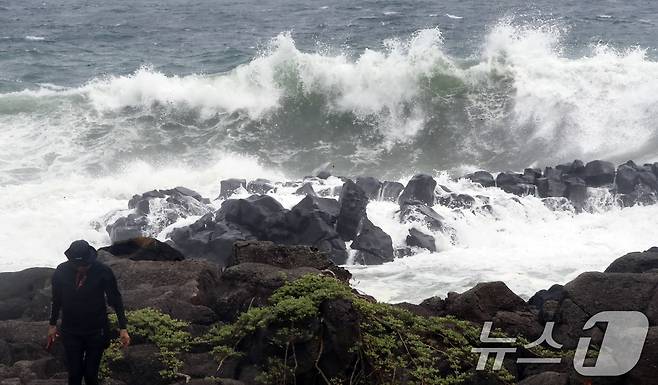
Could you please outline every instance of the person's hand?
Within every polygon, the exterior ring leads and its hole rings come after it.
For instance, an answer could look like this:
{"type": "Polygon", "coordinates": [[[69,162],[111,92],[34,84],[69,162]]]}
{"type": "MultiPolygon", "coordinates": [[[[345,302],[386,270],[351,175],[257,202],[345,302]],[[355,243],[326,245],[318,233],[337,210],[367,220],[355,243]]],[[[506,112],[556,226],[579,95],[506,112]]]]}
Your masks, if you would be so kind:
{"type": "Polygon", "coordinates": [[[131,340],[127,330],[125,329],[121,329],[120,332],[120,339],[121,343],[124,348],[130,345],[131,340]]]}
{"type": "Polygon", "coordinates": [[[46,346],[46,350],[50,351],[52,348],[58,335],[57,328],[55,325],[49,325],[48,329],[48,333],[46,346]]]}

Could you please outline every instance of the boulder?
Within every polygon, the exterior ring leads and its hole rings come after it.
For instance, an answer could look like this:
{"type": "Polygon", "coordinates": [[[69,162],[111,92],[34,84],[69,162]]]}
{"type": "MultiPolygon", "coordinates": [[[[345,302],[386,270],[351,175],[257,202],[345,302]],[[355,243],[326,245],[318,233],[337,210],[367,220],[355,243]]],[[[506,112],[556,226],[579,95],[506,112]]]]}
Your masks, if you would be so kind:
{"type": "Polygon", "coordinates": [[[252,307],[264,306],[268,304],[268,299],[274,291],[286,283],[297,279],[307,274],[322,274],[320,270],[310,267],[299,267],[290,269],[259,263],[243,263],[226,268],[222,273],[219,280],[207,287],[208,296],[211,308],[223,322],[231,322],[241,313],[252,307]]]}
{"type": "Polygon", "coordinates": [[[589,187],[598,187],[614,183],[615,173],[615,166],[610,162],[595,160],[586,164],[584,172],[584,179],[589,187]]]}
{"type": "Polygon", "coordinates": [[[507,287],[502,281],[494,282],[480,283],[471,289],[461,294],[454,293],[449,293],[446,302],[446,312],[459,318],[476,322],[480,322],[491,321],[496,314],[500,311],[523,311],[528,310],[527,304],[507,287]]]}
{"type": "Polygon", "coordinates": [[[543,198],[550,197],[563,197],[566,193],[567,187],[562,181],[554,179],[542,177],[543,178],[537,178],[536,181],[537,190],[539,197],[543,198]]]}
{"type": "Polygon", "coordinates": [[[514,293],[502,282],[478,283],[474,288],[460,294],[450,292],[445,301],[445,314],[456,316],[457,318],[471,321],[480,324],[487,321],[493,321],[493,328],[499,328],[511,335],[523,335],[529,338],[536,338],[540,336],[543,330],[536,315],[524,301],[514,293]]]}
{"type": "Polygon", "coordinates": [[[320,271],[330,271],[332,275],[343,282],[348,283],[351,278],[351,274],[347,270],[336,265],[330,261],[328,255],[314,248],[307,246],[297,246],[280,245],[267,241],[241,241],[234,244],[234,254],[229,266],[234,266],[243,263],[258,263],[265,264],[286,269],[292,269],[300,267],[309,267],[314,268],[320,271]]]}
{"type": "Polygon", "coordinates": [[[605,271],[607,273],[658,273],[658,247],[653,247],[643,252],[635,252],[629,253],[617,259],[611,263],[605,271]]]}
{"type": "Polygon", "coordinates": [[[157,239],[145,237],[139,237],[128,240],[117,242],[110,246],[104,247],[100,249],[108,252],[116,257],[129,259],[137,261],[141,260],[160,261],[180,261],[186,258],[180,252],[172,247],[168,244],[158,241],[157,239]]]}
{"type": "Polygon", "coordinates": [[[134,211],[126,216],[117,218],[114,222],[107,225],[106,229],[113,243],[140,237],[157,237],[163,229],[179,220],[192,216],[200,216],[211,212],[208,199],[202,197],[199,193],[184,187],[177,187],[169,190],[155,190],[133,196],[127,207],[134,211]]]}
{"type": "Polygon", "coordinates": [[[430,207],[422,204],[406,204],[401,207],[399,215],[401,222],[422,222],[433,231],[442,231],[446,229],[444,225],[445,219],[430,207]]]}
{"type": "Polygon", "coordinates": [[[401,206],[410,203],[422,203],[431,206],[434,204],[434,193],[437,183],[430,175],[422,174],[417,174],[410,180],[399,197],[398,202],[401,206]]]}
{"type": "Polygon", "coordinates": [[[51,291],[50,293],[50,282],[54,269],[48,268],[31,268],[21,271],[0,273],[0,320],[19,319],[31,320],[36,321],[47,320],[49,316],[51,291]]]}
{"type": "Polygon", "coordinates": [[[499,173],[496,178],[496,186],[502,188],[506,186],[513,186],[525,183],[523,179],[521,174],[511,173],[499,173]]]}
{"type": "Polygon", "coordinates": [[[639,179],[639,176],[637,170],[629,164],[623,164],[618,167],[616,176],[615,183],[617,187],[617,192],[621,194],[629,194],[634,191],[639,179]]]}
{"type": "Polygon", "coordinates": [[[241,179],[234,178],[220,181],[220,193],[217,199],[225,199],[229,197],[235,193],[235,192],[241,188],[246,188],[246,179],[241,179]]]}
{"type": "Polygon", "coordinates": [[[397,201],[405,186],[399,182],[385,181],[384,183],[383,181],[381,196],[383,200],[392,201],[397,202],[397,201]]]}
{"type": "MultiPolygon", "coordinates": [[[[554,318],[546,320],[557,321],[554,334],[556,341],[564,344],[566,349],[571,349],[575,347],[579,338],[583,335],[582,325],[593,315],[603,311],[639,311],[645,313],[649,319],[651,325],[655,325],[658,321],[658,310],[656,290],[658,283],[658,274],[602,273],[588,272],[580,275],[575,279],[564,286],[563,298],[554,312],[554,318]]],[[[598,327],[593,328],[594,339],[601,338],[602,330],[598,327]]]]}
{"type": "Polygon", "coordinates": [[[362,228],[360,232],[351,244],[351,248],[358,251],[355,261],[366,265],[381,264],[395,260],[391,237],[380,228],[376,226],[366,219],[363,224],[362,228]]]}
{"type": "Polygon", "coordinates": [[[379,200],[380,194],[382,187],[382,183],[377,179],[373,177],[365,176],[361,176],[356,178],[356,183],[365,193],[369,200],[379,200]]]}
{"type": "Polygon", "coordinates": [[[176,318],[199,324],[209,324],[217,320],[218,316],[213,313],[208,306],[206,289],[215,285],[219,278],[221,269],[216,264],[204,261],[192,260],[174,261],[156,260],[133,260],[114,256],[101,248],[98,254],[98,260],[109,266],[114,272],[127,309],[137,309],[147,307],[152,307],[160,310],[176,318]]]}
{"type": "Polygon", "coordinates": [[[653,385],[656,381],[656,374],[658,371],[658,326],[650,327],[646,337],[644,346],[638,363],[626,376],[626,384],[639,385],[653,385]]]}
{"type": "Polygon", "coordinates": [[[307,182],[302,185],[302,186],[298,188],[295,192],[296,195],[304,195],[317,196],[316,192],[315,192],[312,184],[308,182],[307,182]]]}
{"type": "Polygon", "coordinates": [[[588,196],[587,187],[585,181],[578,177],[570,177],[564,180],[566,187],[565,196],[570,200],[577,212],[582,211],[585,205],[588,196]]]}
{"type": "Polygon", "coordinates": [[[246,187],[247,191],[253,194],[265,194],[271,191],[276,191],[276,187],[274,185],[270,180],[264,179],[259,178],[249,182],[246,187]]]}
{"type": "Polygon", "coordinates": [[[543,174],[543,177],[553,180],[557,180],[558,181],[562,180],[562,176],[563,174],[562,170],[555,168],[550,167],[546,167],[543,174]]]}
{"type": "Polygon", "coordinates": [[[336,230],[343,240],[348,241],[355,239],[359,232],[363,221],[366,217],[366,208],[368,203],[368,199],[364,190],[351,180],[344,183],[340,196],[339,201],[340,208],[336,226],[336,230]]]}
{"type": "Polygon", "coordinates": [[[466,178],[470,180],[475,183],[479,183],[483,187],[491,187],[495,186],[495,181],[493,177],[489,172],[485,171],[477,171],[473,173],[466,176],[466,178]]]}
{"type": "Polygon", "coordinates": [[[435,239],[433,236],[426,234],[415,228],[411,228],[406,238],[406,244],[409,246],[423,248],[428,250],[432,252],[436,252],[436,244],[435,239]]]}

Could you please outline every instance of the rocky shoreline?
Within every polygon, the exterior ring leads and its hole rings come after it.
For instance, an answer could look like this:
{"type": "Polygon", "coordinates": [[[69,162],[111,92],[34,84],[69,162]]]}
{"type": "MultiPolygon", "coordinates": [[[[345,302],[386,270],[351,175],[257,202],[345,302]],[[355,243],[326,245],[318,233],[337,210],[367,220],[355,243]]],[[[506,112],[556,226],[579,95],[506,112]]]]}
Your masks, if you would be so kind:
{"type": "MultiPolygon", "coordinates": [[[[373,200],[389,200],[399,205],[398,220],[422,224],[422,228],[449,234],[451,230],[432,206],[438,205],[485,214],[491,211],[486,198],[451,192],[429,175],[417,174],[405,185],[371,177],[337,178],[322,170],[315,176],[292,182],[222,180],[219,200],[212,201],[185,187],[136,194],[128,203],[129,211],[110,216],[106,228],[114,244],[99,250],[99,260],[114,269],[128,312],[135,344],[122,351],[113,345],[107,352],[103,368],[106,384],[501,384],[653,384],[658,362],[658,248],[627,254],[614,261],[604,272],[585,272],[569,283],[540,290],[526,302],[501,282],[483,282],[462,293],[449,293],[446,298],[432,297],[418,303],[383,304],[349,286],[351,275],[345,263],[381,264],[421,249],[438,250],[433,235],[412,226],[403,247],[394,247],[390,236],[368,218],[366,207],[373,200]],[[574,369],[574,350],[581,336],[591,336],[591,355],[585,362],[594,364],[606,327],[582,328],[592,315],[610,310],[643,312],[650,325],[640,362],[624,376],[585,378],[574,369]],[[478,358],[470,349],[484,346],[478,337],[484,322],[491,321],[499,336],[518,337],[517,351],[505,360],[502,371],[475,370],[478,358]],[[545,344],[525,349],[523,342],[538,340],[548,322],[554,322],[553,336],[563,347],[557,350],[545,344]],[[289,210],[267,193],[284,188],[304,197],[289,210]],[[558,364],[518,364],[517,357],[534,358],[559,357],[558,364]],[[166,243],[152,237],[167,232],[166,243]],[[182,227],[173,225],[184,218],[192,219],[182,227]],[[232,197],[236,193],[254,195],[238,199],[232,197]]],[[[0,385],[66,384],[62,348],[57,344],[51,353],[43,349],[50,302],[50,268],[34,268],[0,274],[0,385]]],[[[575,162],[543,170],[528,169],[522,174],[477,172],[464,176],[485,189],[498,188],[515,195],[534,195],[556,210],[586,211],[592,190],[608,192],[620,206],[655,204],[658,164],[638,166],[631,162],[616,167],[603,161],[575,162]]]]}
{"type": "MultiPolygon", "coordinates": [[[[489,384],[653,384],[658,363],[658,248],[622,256],[605,271],[584,273],[564,286],[557,285],[537,293],[528,301],[522,300],[502,282],[484,282],[463,293],[451,293],[445,298],[431,297],[419,304],[379,304],[372,298],[349,288],[350,272],[329,261],[326,254],[305,246],[288,246],[259,241],[237,242],[226,268],[208,261],[188,259],[166,244],[150,238],[138,238],[101,249],[98,257],[115,271],[129,314],[135,344],[122,351],[114,348],[106,360],[105,384],[316,384],[331,383],[394,384],[438,383],[489,384]],[[581,336],[591,335],[593,352],[601,345],[604,327],[583,332],[583,323],[593,315],[604,310],[640,311],[648,317],[650,326],[641,359],[635,368],[621,377],[585,378],[573,369],[573,351],[581,336]],[[504,335],[535,341],[542,333],[547,322],[555,322],[553,336],[563,347],[560,351],[544,346],[536,350],[520,348],[504,362],[503,371],[474,371],[477,358],[469,349],[481,345],[477,338],[483,322],[490,321],[504,335]],[[559,356],[559,364],[516,364],[514,357],[559,356]],[[177,331],[155,339],[160,328],[177,331]]],[[[36,268],[0,274],[0,384],[66,384],[62,352],[58,344],[50,354],[43,348],[49,308],[51,268],[36,268]]]]}
{"type": "Polygon", "coordinates": [[[259,240],[291,245],[308,245],[328,253],[333,263],[381,264],[422,250],[437,251],[434,233],[441,233],[450,238],[452,230],[432,207],[438,205],[454,210],[468,210],[483,215],[494,214],[495,209],[490,203],[489,189],[499,189],[516,196],[537,196],[552,210],[570,210],[576,213],[591,210],[595,192],[606,192],[611,204],[621,207],[655,204],[658,200],[658,163],[639,166],[631,161],[615,167],[612,163],[598,160],[586,163],[576,160],[571,163],[540,169],[528,168],[522,173],[503,172],[495,176],[485,171],[478,171],[462,177],[485,188],[476,196],[455,192],[439,184],[431,175],[417,174],[406,185],[391,181],[381,181],[371,176],[347,177],[333,177],[325,170],[299,181],[274,182],[263,179],[252,180],[232,179],[220,181],[220,195],[213,201],[183,186],[167,190],[156,190],[133,196],[128,203],[128,211],[116,214],[107,221],[106,229],[113,243],[141,236],[166,238],[168,243],[188,257],[207,259],[225,266],[236,241],[259,240]],[[400,206],[397,214],[400,222],[417,225],[410,228],[404,245],[393,245],[390,235],[368,218],[366,209],[370,201],[394,201],[400,206]],[[284,190],[305,197],[290,209],[286,208],[270,194],[284,190]],[[189,225],[174,227],[174,223],[184,218],[199,218],[189,225]],[[241,199],[233,198],[234,194],[251,195],[241,199]]]}

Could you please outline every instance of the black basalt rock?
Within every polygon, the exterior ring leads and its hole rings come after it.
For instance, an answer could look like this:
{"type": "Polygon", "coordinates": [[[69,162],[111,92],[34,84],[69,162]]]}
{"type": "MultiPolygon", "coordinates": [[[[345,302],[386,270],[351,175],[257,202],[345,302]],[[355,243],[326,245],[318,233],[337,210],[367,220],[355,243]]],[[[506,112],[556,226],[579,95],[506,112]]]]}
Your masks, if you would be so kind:
{"type": "Polygon", "coordinates": [[[415,228],[411,228],[406,238],[406,244],[409,246],[413,246],[426,249],[434,253],[436,250],[435,238],[433,236],[426,234],[415,228]]]}
{"type": "Polygon", "coordinates": [[[382,183],[377,179],[373,177],[367,176],[361,176],[356,178],[356,185],[362,188],[369,200],[378,200],[379,198],[382,187],[382,183]]]}
{"type": "Polygon", "coordinates": [[[218,198],[226,199],[232,195],[241,187],[246,188],[246,179],[239,179],[233,178],[229,179],[220,181],[220,194],[218,198]]]}
{"type": "Polygon", "coordinates": [[[469,174],[464,177],[475,183],[479,183],[483,187],[491,187],[495,186],[495,181],[491,173],[484,171],[476,171],[475,173],[469,174]]]}
{"type": "Polygon", "coordinates": [[[610,162],[595,160],[586,164],[584,172],[584,178],[588,186],[594,187],[598,187],[613,183],[615,176],[615,166],[610,162]]]}
{"type": "Polygon", "coordinates": [[[355,239],[360,230],[362,222],[366,217],[366,208],[368,203],[368,199],[364,190],[351,180],[349,180],[343,184],[339,201],[340,209],[336,227],[336,230],[343,240],[348,241],[355,239]]]}
{"type": "Polygon", "coordinates": [[[437,183],[430,175],[424,174],[417,174],[408,183],[400,196],[398,201],[401,206],[406,203],[420,202],[430,206],[434,205],[434,192],[437,183]]]}
{"type": "Polygon", "coordinates": [[[391,237],[380,228],[376,226],[366,219],[363,224],[361,231],[352,243],[351,248],[359,251],[355,259],[356,261],[367,265],[380,264],[394,260],[394,254],[391,237]]]}

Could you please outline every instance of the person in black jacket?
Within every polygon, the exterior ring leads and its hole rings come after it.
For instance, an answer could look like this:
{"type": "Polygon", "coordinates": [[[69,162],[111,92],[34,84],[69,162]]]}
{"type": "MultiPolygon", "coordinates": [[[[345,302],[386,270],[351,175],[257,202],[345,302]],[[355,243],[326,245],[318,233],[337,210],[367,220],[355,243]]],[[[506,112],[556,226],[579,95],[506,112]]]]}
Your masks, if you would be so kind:
{"type": "Polygon", "coordinates": [[[52,305],[48,338],[51,343],[58,334],[62,336],[69,376],[68,385],[81,385],[83,377],[86,385],[98,385],[98,372],[103,352],[109,345],[111,338],[106,303],[113,307],[117,316],[120,332],[120,339],[123,346],[128,346],[130,342],[122,298],[117,286],[116,278],[109,267],[96,260],[97,251],[85,241],[79,240],[72,243],[65,253],[68,260],[58,266],[52,277],[52,305]],[[61,309],[62,319],[59,333],[56,326],[61,309]]]}

